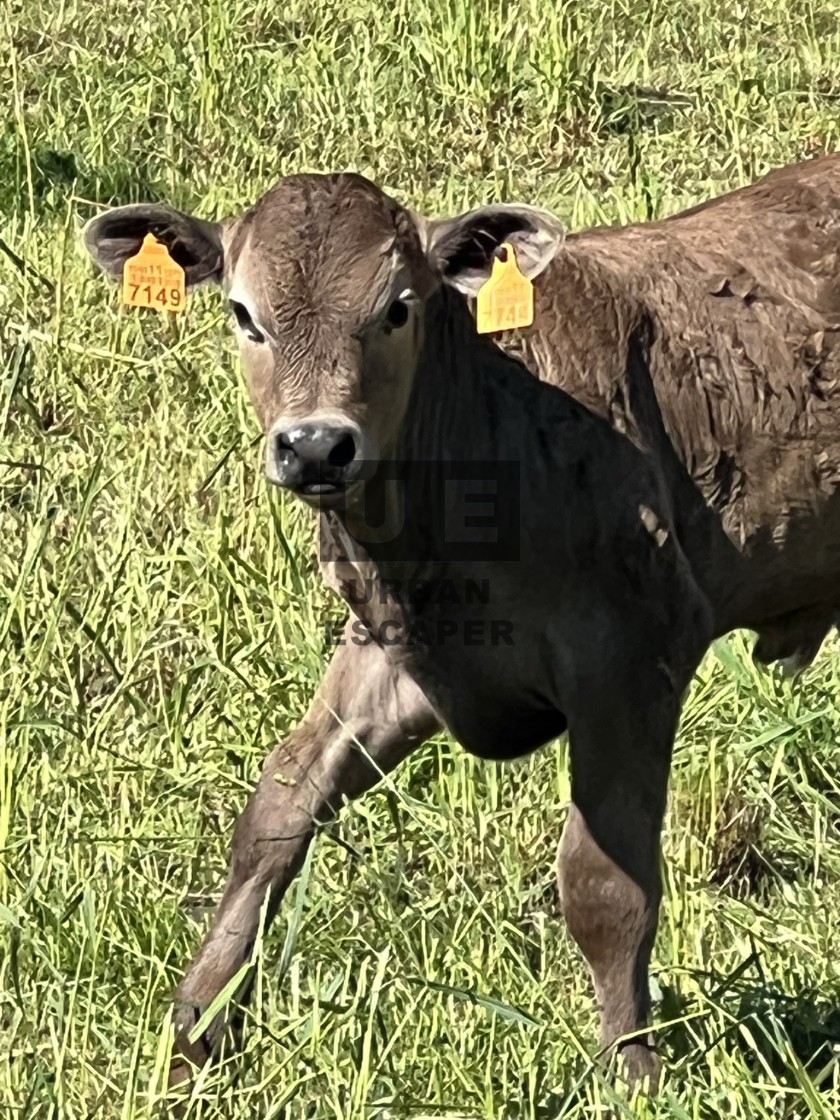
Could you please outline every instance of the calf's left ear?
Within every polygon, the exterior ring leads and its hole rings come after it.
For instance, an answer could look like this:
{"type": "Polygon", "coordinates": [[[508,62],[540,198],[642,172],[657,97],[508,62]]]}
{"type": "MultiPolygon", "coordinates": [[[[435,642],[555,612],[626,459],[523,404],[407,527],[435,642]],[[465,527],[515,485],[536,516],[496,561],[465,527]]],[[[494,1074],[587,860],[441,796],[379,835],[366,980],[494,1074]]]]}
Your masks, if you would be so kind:
{"type": "Polygon", "coordinates": [[[490,275],[496,250],[506,241],[514,246],[518,266],[525,276],[533,281],[544,270],[559,251],[565,238],[565,232],[559,220],[547,211],[524,205],[496,204],[471,211],[451,219],[429,222],[424,229],[426,254],[433,269],[444,281],[463,293],[474,297],[490,275]]]}
{"type": "Polygon", "coordinates": [[[117,280],[121,279],[125,262],[139,251],[145,236],[149,233],[166,246],[172,258],[184,269],[187,288],[191,289],[204,282],[220,282],[223,268],[222,224],[204,221],[163,205],[151,204],[135,204],[112,209],[90,220],[83,229],[84,242],[89,253],[102,270],[117,280]]]}

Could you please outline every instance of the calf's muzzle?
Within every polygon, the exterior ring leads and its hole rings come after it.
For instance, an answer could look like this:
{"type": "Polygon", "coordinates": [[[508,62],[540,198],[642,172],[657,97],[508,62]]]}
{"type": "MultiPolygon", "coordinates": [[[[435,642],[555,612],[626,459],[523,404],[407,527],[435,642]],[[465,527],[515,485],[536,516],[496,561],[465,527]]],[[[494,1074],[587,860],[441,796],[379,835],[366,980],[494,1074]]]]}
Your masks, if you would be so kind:
{"type": "Polygon", "coordinates": [[[351,421],[344,419],[339,423],[317,420],[287,423],[282,421],[274,425],[268,434],[266,452],[266,474],[270,481],[305,497],[319,497],[341,493],[358,478],[361,470],[363,441],[360,429],[351,421]]]}

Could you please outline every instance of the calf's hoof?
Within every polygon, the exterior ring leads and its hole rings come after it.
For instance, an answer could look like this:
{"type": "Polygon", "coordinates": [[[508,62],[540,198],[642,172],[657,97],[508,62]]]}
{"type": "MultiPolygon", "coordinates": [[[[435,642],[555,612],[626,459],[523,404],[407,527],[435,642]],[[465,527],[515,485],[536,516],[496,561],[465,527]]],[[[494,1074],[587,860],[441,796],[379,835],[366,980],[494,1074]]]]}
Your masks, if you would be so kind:
{"type": "Polygon", "coordinates": [[[190,1040],[190,1034],[199,1020],[203,1009],[193,1005],[176,1006],[173,1016],[175,1032],[172,1054],[170,1060],[168,1078],[169,1089],[187,1089],[192,1085],[199,1070],[210,1061],[213,1055],[213,1047],[210,1036],[210,1031],[204,1033],[194,1042],[190,1040]]]}
{"type": "Polygon", "coordinates": [[[658,1090],[662,1071],[660,1058],[654,1049],[644,1043],[630,1042],[619,1048],[617,1055],[620,1070],[630,1089],[641,1089],[653,1096],[658,1090]]]}
{"type": "Polygon", "coordinates": [[[193,1041],[190,1036],[206,1009],[197,1004],[177,1004],[173,1016],[175,1034],[167,1081],[170,1089],[191,1086],[201,1068],[239,1050],[242,1042],[242,1023],[239,1014],[227,1020],[223,1011],[216,1016],[203,1033],[193,1041]]]}

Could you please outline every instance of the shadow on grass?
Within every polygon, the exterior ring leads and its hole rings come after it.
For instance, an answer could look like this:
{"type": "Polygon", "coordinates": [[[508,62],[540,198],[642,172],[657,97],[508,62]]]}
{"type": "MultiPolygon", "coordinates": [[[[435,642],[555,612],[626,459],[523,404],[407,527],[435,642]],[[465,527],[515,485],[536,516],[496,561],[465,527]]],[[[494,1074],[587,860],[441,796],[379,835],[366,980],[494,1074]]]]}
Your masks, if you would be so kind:
{"type": "MultiPolygon", "coordinates": [[[[772,1075],[779,1085],[801,1090],[806,1085],[824,1094],[840,1086],[840,991],[787,994],[767,978],[745,979],[744,973],[759,965],[753,953],[731,977],[704,977],[710,989],[706,1001],[695,995],[683,995],[675,986],[660,987],[656,1022],[671,1023],[657,1034],[666,1077],[663,1094],[681,1096],[682,1083],[690,1076],[691,1084],[712,1080],[709,1066],[711,1052],[720,1047],[741,1053],[747,1065],[759,1075],[772,1075]],[[704,1003],[724,1010],[729,1023],[723,1032],[712,1033],[712,1016],[704,1015],[704,1003]]],[[[558,1120],[569,1115],[591,1115],[591,1088],[598,1081],[606,1115],[616,1118],[635,1117],[628,1090],[609,1065],[596,1065],[582,1057],[563,1070],[563,1083],[546,1092],[536,1103],[524,1095],[506,1101],[505,1116],[515,1120],[558,1120]]],[[[697,1101],[697,1117],[720,1120],[719,1100],[697,1101]]],[[[540,1078],[550,1082],[558,1071],[543,1070],[540,1078]]]]}
{"type": "Polygon", "coordinates": [[[750,1065],[771,1070],[780,1082],[795,1085],[802,1083],[804,1073],[815,1088],[823,1092],[840,1086],[840,992],[830,999],[821,994],[806,992],[791,996],[771,988],[758,987],[742,993],[738,1008],[735,1041],[750,1065]]]}
{"type": "MultiPolygon", "coordinates": [[[[31,191],[36,213],[49,214],[62,211],[70,197],[80,198],[93,204],[118,205],[139,201],[161,201],[161,191],[150,168],[115,156],[106,166],[96,166],[86,163],[73,151],[44,146],[33,148],[28,160],[17,138],[7,133],[0,137],[0,212],[12,213],[27,205],[31,179],[31,191]]],[[[91,217],[96,209],[92,204],[83,218],[91,217]]]]}
{"type": "Polygon", "coordinates": [[[681,996],[674,988],[663,988],[663,998],[658,1017],[665,1021],[677,1019],[660,1037],[666,1065],[673,1067],[678,1078],[680,1065],[695,1075],[708,1061],[710,1053],[718,1047],[740,1052],[748,1066],[758,1072],[771,1073],[781,1086],[799,1087],[808,1082],[816,1091],[827,1092],[840,1084],[840,991],[806,990],[790,995],[762,973],[757,954],[752,954],[735,974],[716,983],[708,998],[708,1003],[724,1010],[730,1025],[715,1036],[703,1031],[704,1017],[695,1014],[702,1006],[695,998],[681,996]],[[755,965],[759,972],[757,979],[748,979],[744,974],[755,965]]]}

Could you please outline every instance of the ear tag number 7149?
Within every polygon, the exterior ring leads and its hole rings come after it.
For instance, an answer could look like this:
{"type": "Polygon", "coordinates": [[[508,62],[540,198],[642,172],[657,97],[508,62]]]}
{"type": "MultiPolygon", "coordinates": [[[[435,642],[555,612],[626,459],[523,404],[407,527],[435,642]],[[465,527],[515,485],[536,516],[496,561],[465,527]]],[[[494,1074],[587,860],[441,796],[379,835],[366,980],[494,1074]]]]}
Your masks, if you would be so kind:
{"type": "Polygon", "coordinates": [[[186,290],[184,270],[172,258],[166,246],[157,240],[152,233],[147,233],[138,253],[124,262],[122,286],[122,299],[125,304],[136,307],[148,307],[160,311],[184,311],[186,306],[186,290]]]}

